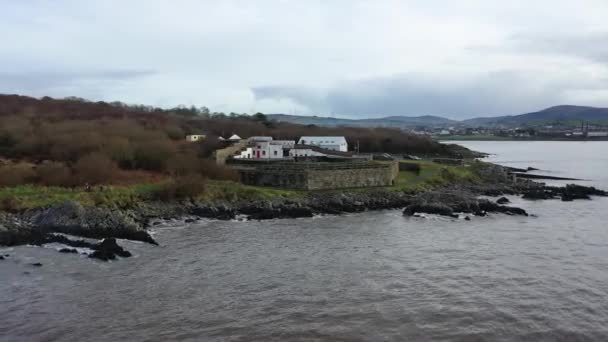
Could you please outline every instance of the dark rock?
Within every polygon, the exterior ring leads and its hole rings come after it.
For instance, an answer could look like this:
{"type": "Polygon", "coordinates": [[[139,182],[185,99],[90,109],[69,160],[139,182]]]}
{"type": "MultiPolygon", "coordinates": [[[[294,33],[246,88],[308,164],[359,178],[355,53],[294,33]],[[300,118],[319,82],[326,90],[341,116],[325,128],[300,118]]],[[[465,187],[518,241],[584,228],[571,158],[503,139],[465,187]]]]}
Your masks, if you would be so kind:
{"type": "Polygon", "coordinates": [[[125,250],[116,243],[116,239],[112,238],[108,238],[103,240],[100,244],[96,246],[96,251],[89,255],[90,258],[96,258],[104,261],[113,260],[118,256],[125,257],[130,257],[131,253],[125,250]]]}
{"type": "Polygon", "coordinates": [[[1,255],[0,256],[0,260],[5,260],[5,257],[1,255]]]}
{"type": "Polygon", "coordinates": [[[112,237],[146,242],[156,244],[146,231],[125,211],[100,207],[85,207],[78,203],[72,202],[67,202],[47,208],[36,209],[29,211],[24,215],[34,228],[41,233],[56,232],[79,236],[99,239],[112,237]]]}
{"type": "Polygon", "coordinates": [[[438,203],[431,203],[429,204],[412,204],[408,206],[404,209],[403,214],[407,216],[411,216],[417,213],[423,213],[434,214],[453,217],[453,209],[446,205],[438,203]]]}
{"type": "Polygon", "coordinates": [[[542,189],[537,189],[530,189],[524,192],[522,198],[530,200],[542,200],[553,199],[555,195],[554,195],[553,191],[542,189]]]}
{"type": "Polygon", "coordinates": [[[200,217],[205,218],[211,218],[223,220],[230,220],[236,217],[235,211],[233,209],[224,207],[200,206],[195,207],[191,208],[189,214],[200,217]]]}
{"type": "Polygon", "coordinates": [[[502,204],[500,205],[510,203],[510,200],[509,199],[505,197],[503,197],[499,198],[496,202],[498,204],[502,204]]]}
{"type": "Polygon", "coordinates": [[[191,223],[196,221],[195,219],[189,218],[187,219],[185,219],[184,222],[187,223],[191,223]]]}
{"type": "Polygon", "coordinates": [[[75,249],[71,248],[63,248],[58,251],[61,253],[77,253],[79,252],[75,249]]]}
{"type": "Polygon", "coordinates": [[[467,215],[464,219],[467,221],[471,221],[471,218],[468,216],[467,215]]]}
{"type": "Polygon", "coordinates": [[[39,262],[35,262],[37,263],[31,263],[30,265],[37,267],[39,267],[43,266],[43,264],[39,262]]]}

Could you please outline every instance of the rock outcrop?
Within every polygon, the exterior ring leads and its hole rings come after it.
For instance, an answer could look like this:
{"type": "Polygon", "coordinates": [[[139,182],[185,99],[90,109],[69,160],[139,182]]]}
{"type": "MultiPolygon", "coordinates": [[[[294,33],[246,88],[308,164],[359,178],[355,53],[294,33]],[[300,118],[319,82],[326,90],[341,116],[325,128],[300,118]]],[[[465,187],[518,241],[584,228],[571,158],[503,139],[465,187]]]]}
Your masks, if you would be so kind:
{"type": "Polygon", "coordinates": [[[502,205],[486,199],[478,199],[476,195],[467,191],[457,190],[445,191],[433,191],[421,194],[415,198],[413,202],[404,209],[403,214],[406,216],[412,216],[417,213],[425,213],[453,217],[457,218],[459,213],[473,214],[477,216],[484,216],[488,213],[502,213],[512,215],[518,215],[529,216],[524,209],[502,205]]]}
{"type": "Polygon", "coordinates": [[[85,207],[78,203],[72,202],[64,202],[64,203],[46,208],[33,210],[25,213],[24,218],[34,229],[42,233],[57,232],[78,236],[100,239],[105,238],[119,238],[147,242],[153,244],[157,244],[147,232],[131,217],[129,217],[127,211],[114,210],[108,208],[94,207],[85,207]]]}

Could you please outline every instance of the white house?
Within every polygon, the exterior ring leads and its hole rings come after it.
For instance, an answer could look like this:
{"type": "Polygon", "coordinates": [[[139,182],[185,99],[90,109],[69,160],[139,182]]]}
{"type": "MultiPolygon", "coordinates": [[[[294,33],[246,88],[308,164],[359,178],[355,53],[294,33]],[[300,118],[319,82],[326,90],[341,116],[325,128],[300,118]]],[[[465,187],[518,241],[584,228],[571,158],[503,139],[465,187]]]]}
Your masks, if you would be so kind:
{"type": "Polygon", "coordinates": [[[268,141],[266,142],[257,142],[253,147],[252,154],[252,158],[257,159],[279,159],[283,158],[283,147],[279,144],[273,144],[268,141]]]}
{"type": "Polygon", "coordinates": [[[348,145],[345,137],[340,137],[318,136],[304,136],[299,139],[297,145],[311,145],[320,147],[325,149],[346,152],[348,151],[348,145]]]}
{"type": "Polygon", "coordinates": [[[186,137],[186,141],[189,142],[196,142],[205,139],[206,136],[204,135],[200,135],[201,134],[197,135],[187,135],[186,137]]]}
{"type": "Polygon", "coordinates": [[[252,137],[248,139],[250,145],[233,157],[237,159],[281,159],[285,157],[285,153],[284,151],[295,146],[295,141],[291,140],[274,140],[270,137],[261,137],[263,138],[271,138],[269,139],[258,140],[259,137],[252,137]]]}

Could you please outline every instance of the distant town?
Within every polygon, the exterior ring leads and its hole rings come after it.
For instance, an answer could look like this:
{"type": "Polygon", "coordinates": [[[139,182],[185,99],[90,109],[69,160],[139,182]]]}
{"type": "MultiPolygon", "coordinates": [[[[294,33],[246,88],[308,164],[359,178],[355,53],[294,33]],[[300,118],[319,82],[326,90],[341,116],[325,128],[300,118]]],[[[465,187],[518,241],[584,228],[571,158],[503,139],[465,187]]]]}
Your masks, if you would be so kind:
{"type": "Polygon", "coordinates": [[[430,135],[441,140],[458,139],[469,139],[473,140],[478,139],[495,139],[499,140],[506,139],[537,140],[535,139],[578,140],[604,140],[608,139],[608,126],[591,124],[582,120],[579,127],[557,123],[533,127],[507,127],[503,126],[495,127],[479,127],[475,128],[469,127],[455,126],[444,128],[423,128],[411,130],[411,132],[430,135]]]}

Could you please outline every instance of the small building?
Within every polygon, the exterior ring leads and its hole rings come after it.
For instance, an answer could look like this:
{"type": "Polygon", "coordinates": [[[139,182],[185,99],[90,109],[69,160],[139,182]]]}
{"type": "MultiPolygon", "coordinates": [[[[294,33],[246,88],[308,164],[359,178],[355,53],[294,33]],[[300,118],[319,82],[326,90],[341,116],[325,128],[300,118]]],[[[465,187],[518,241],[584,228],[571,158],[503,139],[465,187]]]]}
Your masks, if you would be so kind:
{"type": "Polygon", "coordinates": [[[195,134],[193,135],[187,135],[186,137],[186,141],[189,142],[195,142],[200,141],[206,138],[206,136],[205,135],[195,134]]]}
{"type": "Polygon", "coordinates": [[[257,142],[252,148],[252,158],[257,159],[282,159],[284,156],[283,149],[282,145],[278,144],[274,144],[270,141],[265,141],[261,142],[257,142]]]}
{"type": "Polygon", "coordinates": [[[348,151],[348,144],[344,136],[340,137],[336,136],[333,137],[329,136],[302,136],[299,140],[297,144],[300,145],[309,145],[321,147],[321,148],[331,150],[346,152],[348,151]]]}
{"type": "Polygon", "coordinates": [[[242,140],[242,138],[236,134],[234,134],[227,139],[225,140],[232,142],[237,142],[242,140]]]}

